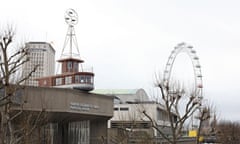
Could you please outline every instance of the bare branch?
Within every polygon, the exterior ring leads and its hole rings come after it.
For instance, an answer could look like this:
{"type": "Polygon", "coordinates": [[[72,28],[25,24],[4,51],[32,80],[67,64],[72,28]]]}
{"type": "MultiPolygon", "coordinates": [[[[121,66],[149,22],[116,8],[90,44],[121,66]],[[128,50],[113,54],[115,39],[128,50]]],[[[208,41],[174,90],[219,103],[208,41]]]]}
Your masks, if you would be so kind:
{"type": "Polygon", "coordinates": [[[28,75],[23,78],[17,82],[18,85],[22,83],[24,81],[30,78],[35,71],[36,71],[39,66],[40,65],[35,65],[32,71],[29,72],[28,75]]]}
{"type": "Polygon", "coordinates": [[[176,144],[178,140],[182,135],[182,132],[184,125],[189,118],[194,114],[199,107],[201,103],[199,102],[198,95],[195,91],[189,94],[190,93],[185,92],[185,90],[181,84],[177,83],[174,84],[170,86],[169,82],[166,80],[157,79],[156,81],[156,85],[159,89],[161,93],[160,97],[164,104],[171,130],[173,136],[169,137],[168,137],[157,127],[157,123],[145,112],[147,111],[142,111],[143,114],[151,121],[152,125],[153,128],[158,131],[159,134],[170,143],[172,144],[176,144]],[[187,97],[187,99],[184,98],[187,97]]]}
{"type": "Polygon", "coordinates": [[[147,111],[143,111],[143,114],[151,121],[152,125],[153,129],[154,128],[159,132],[161,136],[169,142],[172,143],[171,139],[167,137],[164,133],[165,132],[163,132],[156,126],[156,122],[154,121],[153,120],[146,112],[147,111]]]}
{"type": "Polygon", "coordinates": [[[24,88],[20,84],[24,81],[30,78],[33,72],[37,70],[38,65],[34,67],[32,71],[25,76],[20,78],[15,81],[12,81],[14,77],[19,71],[22,65],[28,61],[26,57],[28,53],[26,48],[20,48],[16,51],[10,51],[13,47],[14,39],[13,39],[15,34],[13,29],[14,28],[10,27],[0,35],[0,75],[0,87],[1,91],[0,104],[1,113],[0,118],[1,118],[0,123],[1,124],[0,129],[0,133],[1,143],[5,144],[8,143],[14,144],[23,143],[26,137],[31,137],[34,130],[38,127],[40,127],[39,123],[43,120],[42,116],[43,112],[42,110],[38,115],[34,115],[30,113],[24,111],[23,108],[24,103],[22,102],[17,104],[14,102],[14,98],[16,95],[17,91],[24,88]],[[25,124],[21,126],[21,122],[25,122],[25,124]]]}
{"type": "MultiPolygon", "coordinates": [[[[19,50],[9,57],[8,62],[9,63],[10,62],[18,56],[20,55],[21,56],[26,56],[27,54],[27,52],[25,48],[20,48],[19,50]]],[[[19,58],[19,60],[23,59],[21,58],[23,57],[19,58]]]]}

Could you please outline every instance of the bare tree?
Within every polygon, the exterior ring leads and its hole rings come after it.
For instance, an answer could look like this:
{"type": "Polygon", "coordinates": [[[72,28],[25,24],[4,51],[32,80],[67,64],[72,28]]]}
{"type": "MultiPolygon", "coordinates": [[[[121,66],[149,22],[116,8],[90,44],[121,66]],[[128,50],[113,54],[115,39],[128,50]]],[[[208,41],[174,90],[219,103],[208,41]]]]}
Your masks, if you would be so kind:
{"type": "Polygon", "coordinates": [[[217,140],[222,143],[227,144],[239,144],[240,142],[240,134],[239,136],[240,130],[240,123],[236,122],[227,121],[223,121],[217,124],[217,140]]]}
{"type": "Polygon", "coordinates": [[[30,135],[32,133],[32,129],[36,128],[37,122],[38,124],[38,119],[42,113],[41,112],[35,116],[36,120],[33,120],[32,128],[28,132],[26,127],[18,125],[16,127],[16,119],[20,117],[24,113],[22,108],[24,103],[23,101],[16,101],[17,94],[21,88],[25,88],[22,86],[20,86],[21,83],[28,79],[37,68],[36,65],[33,70],[27,75],[23,77],[19,76],[20,71],[23,64],[30,60],[27,58],[28,52],[24,46],[15,48],[14,42],[15,30],[10,26],[5,30],[1,31],[0,36],[0,70],[1,68],[0,75],[0,115],[1,119],[0,124],[1,122],[0,129],[0,140],[2,144],[13,144],[22,143],[26,135],[30,135]],[[17,109],[14,108],[17,107],[17,109]]]}
{"type": "Polygon", "coordinates": [[[211,116],[211,108],[208,106],[204,106],[206,107],[201,107],[199,108],[199,112],[198,116],[195,117],[199,120],[199,124],[198,126],[196,140],[196,144],[199,144],[200,140],[200,136],[203,134],[202,129],[204,122],[206,123],[206,127],[208,127],[208,125],[210,129],[210,123],[209,120],[211,116]]]}
{"type": "Polygon", "coordinates": [[[202,102],[200,107],[199,108],[195,117],[195,118],[198,122],[197,133],[196,140],[196,144],[198,144],[203,141],[215,141],[216,137],[216,131],[217,119],[217,115],[216,108],[213,103],[210,103],[206,101],[204,102],[202,102]]]}
{"type": "Polygon", "coordinates": [[[183,128],[187,121],[196,111],[200,107],[201,103],[201,99],[198,92],[194,90],[188,94],[184,88],[180,84],[170,85],[169,82],[164,81],[160,79],[157,79],[156,85],[158,89],[159,89],[161,93],[161,96],[162,97],[158,98],[165,107],[166,112],[170,125],[172,136],[167,136],[162,129],[158,126],[157,122],[153,120],[149,114],[144,110],[142,112],[151,122],[154,129],[166,140],[170,143],[172,144],[176,144],[179,139],[182,135],[182,132],[183,128]]]}

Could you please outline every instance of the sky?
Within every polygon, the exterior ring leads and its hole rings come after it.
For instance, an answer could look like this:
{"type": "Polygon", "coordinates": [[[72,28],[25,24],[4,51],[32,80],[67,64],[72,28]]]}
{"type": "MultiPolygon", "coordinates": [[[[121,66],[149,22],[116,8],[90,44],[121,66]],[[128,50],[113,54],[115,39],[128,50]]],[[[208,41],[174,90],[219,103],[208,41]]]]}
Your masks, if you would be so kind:
{"type": "MultiPolygon", "coordinates": [[[[236,121],[240,121],[240,87],[239,83],[240,79],[240,59],[239,55],[240,49],[240,1],[236,0],[127,0],[63,0],[59,1],[39,0],[10,0],[1,2],[0,17],[0,29],[9,24],[16,26],[16,41],[20,42],[31,41],[44,41],[51,42],[56,51],[56,59],[60,56],[67,30],[67,25],[64,20],[64,14],[67,9],[72,8],[78,13],[78,23],[75,27],[79,50],[82,58],[87,66],[93,66],[95,75],[95,85],[96,89],[127,89],[144,88],[149,95],[154,87],[155,74],[163,73],[168,58],[171,52],[178,43],[185,42],[193,47],[196,51],[200,61],[203,78],[203,96],[216,107],[216,111],[221,119],[231,120],[236,121]]],[[[182,80],[190,84],[194,79],[193,69],[188,55],[181,53],[176,57],[172,74],[174,78],[182,80]]]]}

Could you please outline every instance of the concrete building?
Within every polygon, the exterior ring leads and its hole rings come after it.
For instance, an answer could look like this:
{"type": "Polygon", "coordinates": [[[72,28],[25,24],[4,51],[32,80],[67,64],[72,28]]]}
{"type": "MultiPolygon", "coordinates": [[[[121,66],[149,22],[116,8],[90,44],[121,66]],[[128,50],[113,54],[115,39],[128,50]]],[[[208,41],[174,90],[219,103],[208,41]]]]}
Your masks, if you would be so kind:
{"type": "Polygon", "coordinates": [[[55,74],[55,51],[51,44],[46,42],[30,42],[26,43],[26,48],[28,49],[28,53],[27,58],[29,58],[29,61],[25,63],[24,63],[23,67],[22,72],[23,77],[27,76],[34,68],[36,66],[38,66],[37,70],[35,71],[29,79],[25,81],[24,85],[37,86],[38,86],[38,81],[36,81],[37,78],[51,75],[55,74]]]}
{"type": "Polygon", "coordinates": [[[144,90],[145,89],[97,89],[92,92],[94,93],[107,95],[111,95],[115,97],[114,102],[116,104],[121,103],[119,104],[123,104],[131,102],[150,101],[149,100],[149,98],[147,94],[144,90]]]}
{"type": "Polygon", "coordinates": [[[143,102],[120,104],[114,104],[114,116],[110,121],[110,128],[120,128],[122,127],[126,129],[131,129],[134,131],[139,130],[137,131],[145,132],[152,137],[160,137],[160,135],[156,130],[151,127],[151,121],[141,112],[145,111],[151,118],[151,119],[157,123],[158,127],[162,129],[166,135],[171,135],[170,128],[170,124],[167,113],[165,111],[163,105],[160,104],[155,102],[149,102],[143,102]]]}
{"type": "MultiPolygon", "coordinates": [[[[50,117],[50,124],[49,129],[54,133],[52,137],[53,141],[52,144],[98,144],[107,143],[107,122],[113,115],[113,99],[114,98],[98,94],[88,93],[94,89],[94,74],[92,70],[89,71],[83,68],[84,60],[81,59],[77,44],[74,26],[77,22],[77,15],[76,11],[72,9],[68,9],[65,16],[65,20],[68,25],[68,29],[61,56],[58,62],[61,62],[61,73],[56,75],[50,74],[37,78],[38,82],[39,90],[28,94],[39,95],[33,99],[31,105],[29,105],[29,110],[35,108],[40,109],[44,106],[49,107],[50,117]],[[39,104],[42,95],[46,95],[43,103],[39,104]]],[[[23,108],[27,109],[27,105],[23,108]]]]}
{"type": "MultiPolygon", "coordinates": [[[[90,93],[82,91],[71,89],[58,88],[30,87],[24,87],[18,90],[14,101],[15,105],[12,109],[18,110],[29,111],[37,113],[37,112],[41,112],[46,115],[46,123],[43,128],[45,132],[39,133],[37,137],[41,138],[42,143],[59,144],[99,144],[106,143],[107,139],[107,123],[109,119],[113,116],[113,97],[90,93]],[[47,138],[49,142],[45,142],[47,138]]],[[[37,133],[41,130],[36,130],[37,133]]],[[[0,91],[0,94],[4,91],[0,91]]]]}
{"type": "MultiPolygon", "coordinates": [[[[150,120],[141,112],[145,110],[148,115],[157,123],[158,127],[162,129],[166,135],[171,135],[169,118],[168,117],[166,110],[165,112],[165,108],[162,104],[149,100],[148,96],[144,90],[142,89],[121,89],[109,90],[105,89],[107,90],[95,90],[92,92],[99,94],[103,94],[111,96],[115,97],[114,98],[114,116],[109,120],[108,124],[108,128],[109,128],[111,132],[109,134],[109,141],[111,144],[111,137],[117,137],[116,130],[119,129],[127,131],[131,131],[133,134],[134,132],[133,136],[142,136],[144,135],[151,138],[160,138],[160,134],[150,125],[152,125],[150,120]],[[115,129],[115,133],[114,131],[113,129],[115,129]]],[[[135,142],[136,144],[136,141],[132,141],[135,142]]]]}

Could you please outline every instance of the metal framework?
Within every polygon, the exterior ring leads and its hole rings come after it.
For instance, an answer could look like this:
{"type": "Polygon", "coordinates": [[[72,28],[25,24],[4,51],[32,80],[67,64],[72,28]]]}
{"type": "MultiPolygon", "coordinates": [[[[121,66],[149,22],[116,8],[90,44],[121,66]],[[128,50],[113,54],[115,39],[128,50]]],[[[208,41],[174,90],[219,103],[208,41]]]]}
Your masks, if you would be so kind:
{"type": "Polygon", "coordinates": [[[70,58],[75,57],[80,58],[80,53],[78,48],[76,35],[75,33],[74,24],[75,26],[78,22],[78,15],[76,11],[72,9],[68,9],[65,14],[65,21],[68,25],[68,28],[67,33],[65,39],[64,45],[62,50],[61,57],[62,58],[67,56],[68,57],[72,57],[70,58]],[[68,44],[69,44],[69,51],[64,51],[68,44]],[[73,51],[74,46],[76,51],[73,51]]]}
{"type": "Polygon", "coordinates": [[[199,62],[199,58],[197,57],[196,52],[193,48],[193,46],[187,44],[183,42],[184,43],[180,43],[176,46],[175,46],[170,55],[168,59],[167,63],[165,67],[163,79],[165,85],[169,84],[171,75],[171,72],[175,61],[178,54],[182,52],[187,53],[191,60],[193,68],[194,73],[195,87],[195,92],[198,93],[199,98],[202,99],[202,87],[203,89],[202,80],[201,67],[199,62]]]}

